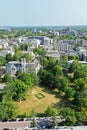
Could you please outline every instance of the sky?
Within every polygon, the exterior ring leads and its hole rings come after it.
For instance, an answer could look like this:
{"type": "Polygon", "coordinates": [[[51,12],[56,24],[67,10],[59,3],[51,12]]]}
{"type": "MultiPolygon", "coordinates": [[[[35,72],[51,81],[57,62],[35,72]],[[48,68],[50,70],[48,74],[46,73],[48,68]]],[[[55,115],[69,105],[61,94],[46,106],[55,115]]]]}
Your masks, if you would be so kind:
{"type": "Polygon", "coordinates": [[[87,0],[0,0],[0,26],[54,26],[79,25],[87,25],[87,0]]]}

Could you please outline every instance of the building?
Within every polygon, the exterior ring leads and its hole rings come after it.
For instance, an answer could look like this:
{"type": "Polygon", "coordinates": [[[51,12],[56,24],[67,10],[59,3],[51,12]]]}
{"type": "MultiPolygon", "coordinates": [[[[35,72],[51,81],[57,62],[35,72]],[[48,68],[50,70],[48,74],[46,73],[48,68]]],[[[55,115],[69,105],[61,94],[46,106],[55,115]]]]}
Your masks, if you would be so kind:
{"type": "Polygon", "coordinates": [[[6,87],[6,85],[7,84],[4,83],[0,84],[0,93],[2,93],[4,87],[6,87]]]}
{"type": "Polygon", "coordinates": [[[74,30],[70,30],[69,33],[70,36],[77,36],[77,32],[74,30]]]}
{"type": "Polygon", "coordinates": [[[69,45],[69,43],[65,43],[62,41],[60,41],[56,43],[56,47],[59,52],[63,52],[61,51],[65,52],[70,51],[74,48],[73,47],[72,45],[69,45]]]}
{"type": "Polygon", "coordinates": [[[87,61],[87,52],[83,52],[85,53],[81,53],[80,58],[82,61],[87,61]]]}
{"type": "Polygon", "coordinates": [[[63,28],[60,30],[60,34],[63,35],[67,35],[69,33],[70,29],[68,26],[67,28],[63,28]]]}
{"type": "Polygon", "coordinates": [[[67,44],[75,46],[77,44],[77,40],[63,40],[63,43],[69,43],[67,44]]]}
{"type": "Polygon", "coordinates": [[[50,50],[47,51],[47,56],[50,57],[52,57],[56,59],[60,59],[60,53],[59,55],[58,51],[50,50]]]}
{"type": "Polygon", "coordinates": [[[9,74],[16,74],[17,71],[21,71],[23,73],[24,71],[24,73],[28,72],[32,70],[35,74],[37,74],[41,66],[37,60],[34,60],[30,63],[26,63],[26,59],[24,58],[22,58],[20,63],[20,61],[12,61],[7,63],[6,66],[6,72],[9,74]]]}
{"type": "Polygon", "coordinates": [[[0,48],[4,48],[3,49],[8,47],[8,43],[9,42],[0,40],[0,48]]]}
{"type": "Polygon", "coordinates": [[[76,50],[80,58],[80,60],[85,60],[86,62],[87,56],[87,52],[85,48],[83,47],[79,47],[77,48],[76,49],[76,50]]]}
{"type": "MultiPolygon", "coordinates": [[[[85,61],[77,61],[80,63],[84,65],[87,65],[87,62],[85,61]]],[[[76,60],[69,60],[68,63],[70,65],[76,60]]]]}
{"type": "Polygon", "coordinates": [[[36,38],[32,39],[28,39],[28,44],[32,46],[33,44],[34,48],[39,46],[41,42],[39,39],[34,39],[36,38]]]}
{"type": "Polygon", "coordinates": [[[0,56],[4,57],[5,58],[8,53],[9,55],[9,53],[13,56],[15,54],[15,50],[11,47],[7,48],[3,50],[0,51],[0,56]]]}
{"type": "Polygon", "coordinates": [[[54,40],[45,36],[29,36],[28,39],[37,39],[41,41],[41,44],[46,44],[54,42],[52,41],[54,40]]]}

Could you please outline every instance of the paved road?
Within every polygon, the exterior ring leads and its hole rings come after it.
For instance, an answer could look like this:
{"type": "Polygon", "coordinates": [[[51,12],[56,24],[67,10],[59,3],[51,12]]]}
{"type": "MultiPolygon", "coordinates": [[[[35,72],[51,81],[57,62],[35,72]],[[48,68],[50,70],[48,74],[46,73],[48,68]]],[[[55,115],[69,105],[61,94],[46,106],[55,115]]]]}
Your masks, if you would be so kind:
{"type": "Polygon", "coordinates": [[[73,127],[72,126],[73,130],[87,130],[87,126],[75,126],[77,127],[73,127]]]}
{"type": "MultiPolygon", "coordinates": [[[[3,128],[20,128],[18,130],[23,130],[23,128],[28,127],[30,126],[30,123],[32,121],[0,122],[0,130],[2,130],[3,128]]],[[[75,127],[72,126],[72,127],[68,127],[68,129],[65,129],[65,130],[68,130],[69,128],[73,128],[73,130],[87,130],[87,126],[75,126],[75,127]]],[[[60,127],[58,130],[64,130],[64,127],[60,127]]],[[[45,129],[44,130],[45,130],[45,129]]],[[[56,130],[57,130],[57,129],[56,130]]]]}
{"type": "Polygon", "coordinates": [[[20,128],[20,130],[25,127],[30,126],[30,121],[22,121],[18,122],[0,122],[0,130],[2,130],[4,128],[20,128]]]}

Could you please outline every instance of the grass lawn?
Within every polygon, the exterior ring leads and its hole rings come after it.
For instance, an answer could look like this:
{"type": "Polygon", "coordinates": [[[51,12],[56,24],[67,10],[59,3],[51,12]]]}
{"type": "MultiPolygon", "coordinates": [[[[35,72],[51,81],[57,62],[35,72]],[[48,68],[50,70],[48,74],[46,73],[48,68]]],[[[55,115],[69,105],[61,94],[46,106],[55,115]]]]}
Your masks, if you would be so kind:
{"type": "Polygon", "coordinates": [[[56,97],[55,93],[57,93],[57,92],[53,92],[50,90],[39,87],[34,87],[30,92],[29,90],[28,96],[26,101],[22,101],[18,103],[19,109],[19,114],[22,114],[28,112],[28,113],[31,112],[32,108],[33,109],[37,112],[39,113],[43,113],[49,105],[53,105],[58,103],[60,100],[58,97],[56,97]],[[40,99],[35,96],[39,94],[39,93],[43,95],[44,97],[41,99],[40,99]]]}

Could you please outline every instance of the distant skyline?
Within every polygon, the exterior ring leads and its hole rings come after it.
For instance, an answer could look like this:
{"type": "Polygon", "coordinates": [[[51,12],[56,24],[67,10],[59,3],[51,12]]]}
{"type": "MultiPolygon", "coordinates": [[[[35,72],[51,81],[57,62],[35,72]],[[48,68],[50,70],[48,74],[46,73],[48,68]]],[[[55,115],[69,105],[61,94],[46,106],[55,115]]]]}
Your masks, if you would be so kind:
{"type": "Polygon", "coordinates": [[[0,0],[0,26],[62,26],[79,25],[87,25],[87,0],[0,0]]]}

